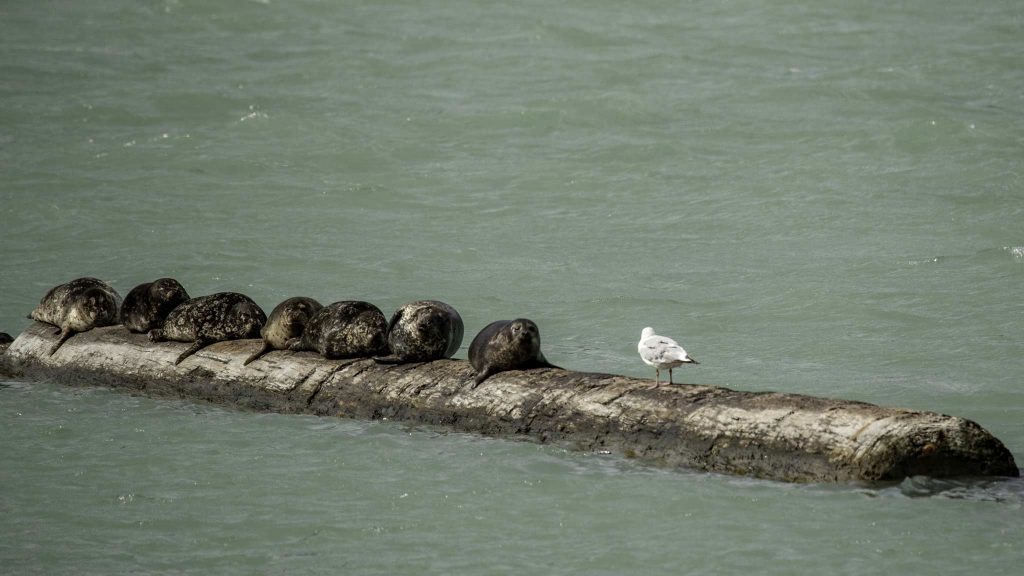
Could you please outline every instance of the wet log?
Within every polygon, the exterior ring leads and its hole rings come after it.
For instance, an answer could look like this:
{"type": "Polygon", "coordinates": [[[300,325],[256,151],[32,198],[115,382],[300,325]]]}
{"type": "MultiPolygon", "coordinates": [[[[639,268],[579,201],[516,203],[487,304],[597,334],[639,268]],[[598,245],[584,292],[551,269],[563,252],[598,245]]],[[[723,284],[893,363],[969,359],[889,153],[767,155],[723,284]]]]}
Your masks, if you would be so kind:
{"type": "Polygon", "coordinates": [[[651,389],[652,381],[606,374],[544,369],[499,373],[473,389],[473,372],[466,361],[449,360],[403,365],[379,365],[368,359],[326,360],[310,352],[274,351],[245,367],[242,362],[261,345],[258,340],[222,342],[204,349],[175,367],[173,361],[187,345],[169,342],[154,343],[117,325],[75,335],[52,356],[47,353],[56,339],[53,328],[36,322],[4,350],[0,344],[0,375],[24,379],[109,386],[152,396],[194,398],[255,410],[418,422],[482,434],[523,436],[587,451],[616,453],[660,464],[797,482],[897,481],[909,476],[1016,476],[1020,473],[1009,450],[997,439],[971,420],[934,413],[878,406],[866,403],[769,392],[753,393],[702,385],[677,385],[651,389]]]}

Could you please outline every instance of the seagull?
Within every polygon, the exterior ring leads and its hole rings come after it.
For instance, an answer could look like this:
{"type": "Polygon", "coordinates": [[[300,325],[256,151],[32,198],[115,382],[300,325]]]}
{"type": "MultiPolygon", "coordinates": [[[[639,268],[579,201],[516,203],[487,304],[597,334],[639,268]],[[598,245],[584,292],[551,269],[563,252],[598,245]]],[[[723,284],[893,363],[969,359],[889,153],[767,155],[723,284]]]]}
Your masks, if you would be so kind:
{"type": "Polygon", "coordinates": [[[654,389],[661,385],[660,374],[661,369],[669,369],[669,384],[672,384],[672,369],[685,363],[700,364],[696,360],[689,356],[687,352],[675,341],[670,338],[656,335],[652,327],[645,327],[642,331],[638,347],[638,351],[644,363],[656,367],[656,382],[654,389]]]}

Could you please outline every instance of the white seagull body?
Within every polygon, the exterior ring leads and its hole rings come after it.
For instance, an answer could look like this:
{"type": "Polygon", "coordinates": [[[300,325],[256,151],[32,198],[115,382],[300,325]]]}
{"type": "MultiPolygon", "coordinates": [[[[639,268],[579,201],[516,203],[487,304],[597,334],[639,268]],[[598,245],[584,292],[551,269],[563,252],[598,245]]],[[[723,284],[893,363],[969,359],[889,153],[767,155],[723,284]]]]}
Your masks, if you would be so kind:
{"type": "Polygon", "coordinates": [[[675,341],[670,338],[656,335],[652,327],[646,327],[642,331],[638,347],[638,352],[645,363],[656,368],[656,381],[655,388],[660,387],[660,371],[665,369],[669,370],[669,384],[672,384],[672,369],[686,363],[699,364],[696,360],[689,356],[687,352],[675,341]]]}

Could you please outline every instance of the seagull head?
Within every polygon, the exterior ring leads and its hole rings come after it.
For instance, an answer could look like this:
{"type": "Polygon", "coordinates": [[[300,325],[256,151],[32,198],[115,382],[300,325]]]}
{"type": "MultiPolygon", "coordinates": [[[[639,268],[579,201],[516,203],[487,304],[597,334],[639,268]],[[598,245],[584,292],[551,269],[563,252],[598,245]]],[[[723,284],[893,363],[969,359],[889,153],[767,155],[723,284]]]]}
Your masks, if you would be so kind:
{"type": "Polygon", "coordinates": [[[641,340],[643,340],[655,334],[654,329],[651,327],[644,327],[641,333],[641,340]]]}

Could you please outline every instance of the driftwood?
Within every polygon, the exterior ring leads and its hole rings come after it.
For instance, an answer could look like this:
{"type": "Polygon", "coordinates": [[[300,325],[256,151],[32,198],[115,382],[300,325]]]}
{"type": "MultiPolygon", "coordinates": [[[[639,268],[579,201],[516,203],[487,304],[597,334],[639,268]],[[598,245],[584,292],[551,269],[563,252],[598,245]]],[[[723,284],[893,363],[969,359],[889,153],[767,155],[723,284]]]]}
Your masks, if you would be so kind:
{"type": "Polygon", "coordinates": [[[36,322],[5,350],[0,344],[0,374],[26,379],[112,386],[148,395],[196,398],[256,410],[420,422],[485,434],[522,435],[583,450],[617,453],[667,466],[681,466],[788,481],[822,482],[899,480],[909,475],[950,476],[1016,476],[1020,473],[1009,450],[997,439],[971,420],[938,414],[877,406],[865,403],[777,393],[751,393],[710,386],[680,385],[651,389],[652,381],[612,375],[547,369],[499,373],[472,389],[473,371],[465,361],[449,360],[403,365],[381,365],[369,360],[326,360],[310,352],[274,351],[245,367],[242,362],[261,345],[259,340],[224,342],[205,348],[176,367],[172,362],[188,344],[152,342],[117,325],[75,335],[51,357],[47,353],[56,339],[53,327],[36,322]]]}

